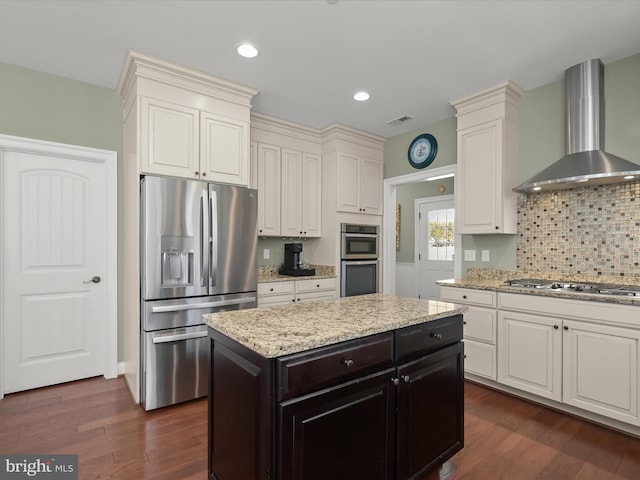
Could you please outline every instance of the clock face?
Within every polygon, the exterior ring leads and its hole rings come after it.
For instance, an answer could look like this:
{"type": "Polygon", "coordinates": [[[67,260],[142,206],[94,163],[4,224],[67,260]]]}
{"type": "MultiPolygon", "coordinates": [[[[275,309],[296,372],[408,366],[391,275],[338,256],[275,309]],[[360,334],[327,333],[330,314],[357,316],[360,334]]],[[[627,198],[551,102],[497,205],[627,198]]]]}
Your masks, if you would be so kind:
{"type": "Polygon", "coordinates": [[[415,168],[425,168],[433,162],[437,153],[437,140],[430,134],[421,134],[414,139],[409,146],[408,155],[409,163],[415,168]]]}

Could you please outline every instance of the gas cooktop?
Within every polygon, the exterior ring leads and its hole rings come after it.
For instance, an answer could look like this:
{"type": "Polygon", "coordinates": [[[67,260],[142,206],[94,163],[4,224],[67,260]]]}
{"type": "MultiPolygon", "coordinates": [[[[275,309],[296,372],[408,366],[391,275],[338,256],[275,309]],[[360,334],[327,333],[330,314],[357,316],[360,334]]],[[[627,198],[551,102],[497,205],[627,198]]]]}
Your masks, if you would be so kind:
{"type": "Polygon", "coordinates": [[[532,279],[515,279],[504,282],[513,287],[519,287],[525,289],[544,289],[553,290],[561,292],[578,293],[601,295],[632,296],[636,296],[640,297],[640,286],[615,284],[562,282],[550,280],[532,279]]]}

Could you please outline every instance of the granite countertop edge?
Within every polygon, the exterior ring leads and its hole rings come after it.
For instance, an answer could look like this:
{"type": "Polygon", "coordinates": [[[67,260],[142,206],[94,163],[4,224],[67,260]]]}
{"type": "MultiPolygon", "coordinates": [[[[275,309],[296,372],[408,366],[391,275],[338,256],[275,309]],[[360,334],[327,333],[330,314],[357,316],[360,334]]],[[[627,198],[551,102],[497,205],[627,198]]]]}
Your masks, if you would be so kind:
{"type": "Polygon", "coordinates": [[[275,358],[415,325],[462,313],[467,310],[467,306],[445,302],[424,300],[380,294],[373,294],[361,296],[341,298],[337,300],[243,310],[203,315],[208,326],[267,358],[275,358]]]}
{"type": "Polygon", "coordinates": [[[597,295],[582,293],[560,292],[556,290],[542,289],[527,289],[505,285],[506,280],[521,278],[538,278],[568,282],[625,284],[640,285],[640,279],[633,277],[597,277],[586,275],[556,275],[545,272],[528,272],[489,270],[484,275],[481,269],[476,269],[464,279],[450,279],[437,281],[437,285],[509,293],[569,299],[626,305],[633,305],[640,306],[640,298],[636,297],[597,295]]]}

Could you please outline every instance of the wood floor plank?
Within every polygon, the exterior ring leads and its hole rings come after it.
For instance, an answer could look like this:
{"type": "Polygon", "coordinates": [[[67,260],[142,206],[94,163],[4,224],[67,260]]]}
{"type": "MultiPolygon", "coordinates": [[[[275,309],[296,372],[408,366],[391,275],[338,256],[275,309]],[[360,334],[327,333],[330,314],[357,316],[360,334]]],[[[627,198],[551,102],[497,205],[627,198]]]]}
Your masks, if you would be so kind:
{"type": "MultiPolygon", "coordinates": [[[[118,480],[207,480],[207,399],[201,399],[149,412],[133,404],[123,378],[108,380],[96,378],[6,396],[0,403],[0,452],[31,454],[79,454],[79,471],[81,480],[113,479],[118,480]]],[[[430,473],[424,480],[587,480],[591,479],[640,480],[640,439],[468,382],[465,385],[465,447],[450,460],[448,473],[441,477],[438,471],[430,473]]]]}

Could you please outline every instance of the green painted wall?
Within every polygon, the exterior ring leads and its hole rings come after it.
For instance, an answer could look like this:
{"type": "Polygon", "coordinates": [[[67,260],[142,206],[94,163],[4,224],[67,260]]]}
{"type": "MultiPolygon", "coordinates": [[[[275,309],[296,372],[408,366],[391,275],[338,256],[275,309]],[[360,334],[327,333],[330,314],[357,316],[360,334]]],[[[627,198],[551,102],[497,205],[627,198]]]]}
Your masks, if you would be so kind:
{"type": "MultiPolygon", "coordinates": [[[[118,156],[118,192],[122,184],[122,106],[121,101],[115,90],[109,89],[3,63],[0,63],[0,134],[11,135],[116,151],[118,156]]],[[[118,360],[123,360],[122,310],[119,302],[118,307],[118,360]]],[[[118,200],[118,230],[122,231],[121,225],[123,210],[122,200],[118,200]]],[[[118,297],[121,298],[122,279],[118,273],[118,297]]],[[[118,234],[118,251],[122,250],[122,235],[118,234]]],[[[122,271],[119,254],[118,259],[118,272],[122,271]]]]}
{"type": "MultiPolygon", "coordinates": [[[[560,80],[526,92],[521,101],[519,113],[519,155],[517,172],[518,184],[557,160],[565,154],[565,126],[564,81],[560,80]]],[[[605,65],[605,101],[606,109],[605,150],[634,162],[640,164],[640,75],[640,54],[605,65]]],[[[406,152],[411,141],[418,133],[433,133],[443,146],[431,168],[456,163],[456,122],[452,112],[452,118],[388,139],[385,144],[385,179],[413,172],[406,159],[406,152]]],[[[516,235],[462,235],[462,249],[473,249],[477,251],[478,262],[463,262],[462,268],[463,274],[469,268],[485,268],[516,269],[516,235]],[[491,262],[480,262],[480,253],[482,249],[490,250],[491,262]]],[[[398,256],[398,261],[414,261],[403,249],[398,256]]]]}

